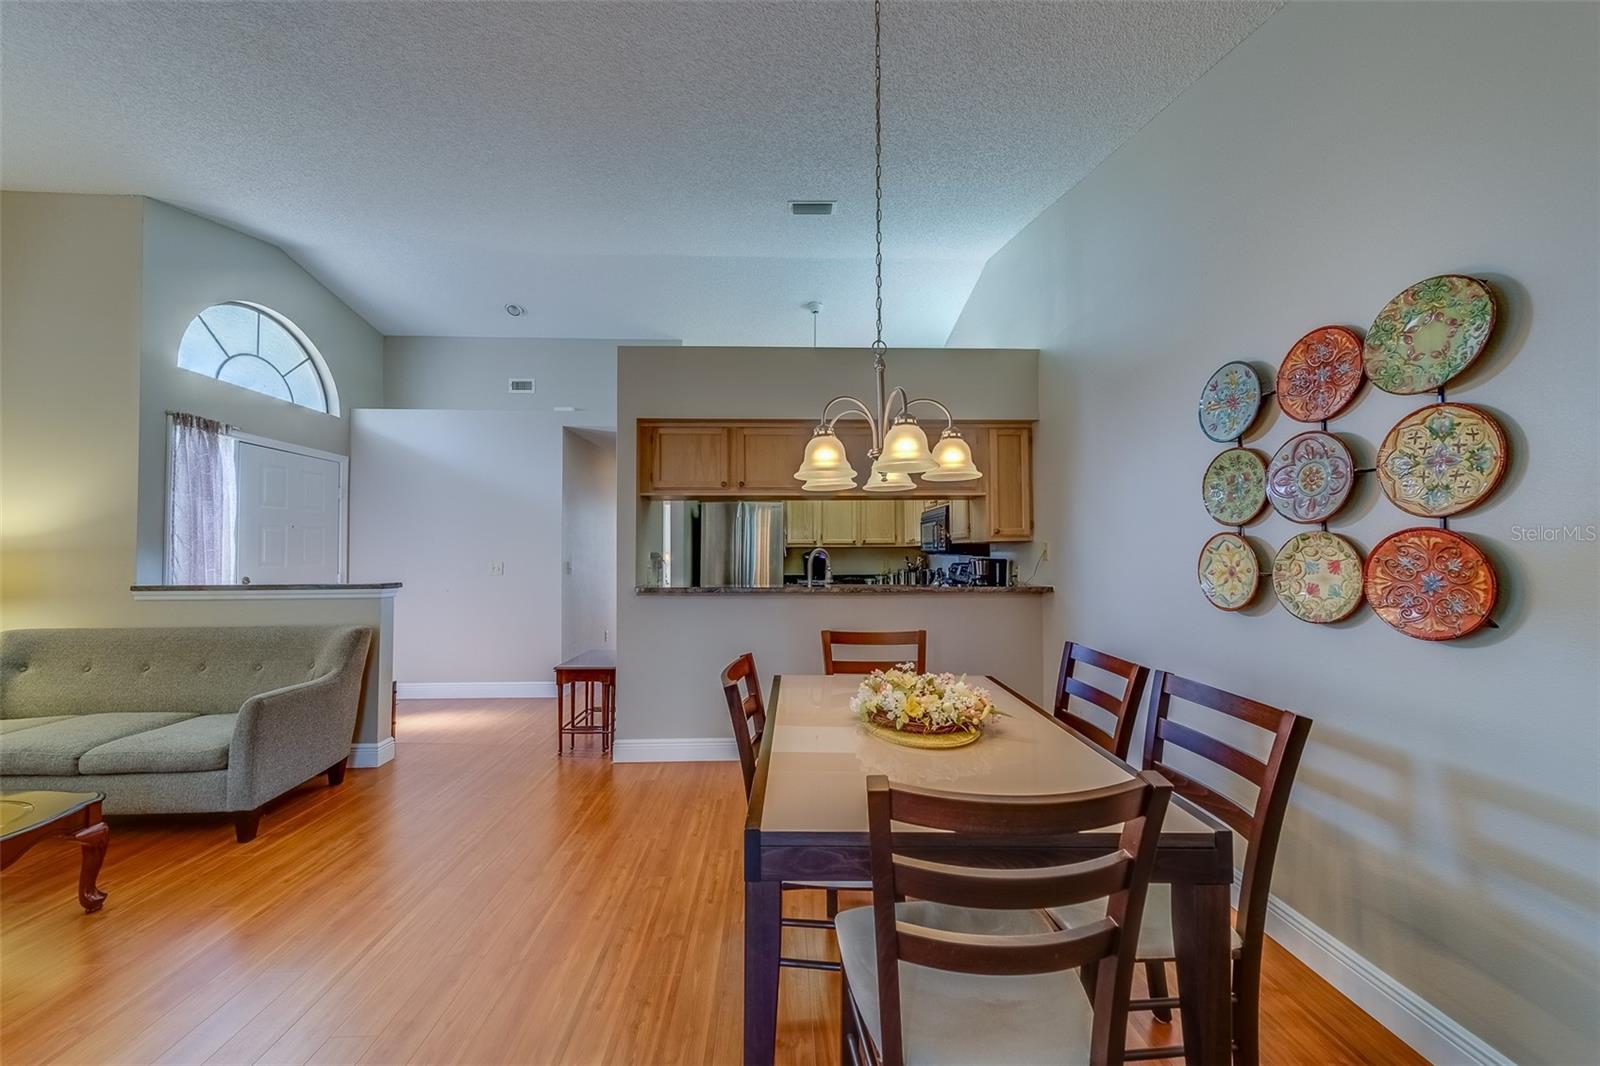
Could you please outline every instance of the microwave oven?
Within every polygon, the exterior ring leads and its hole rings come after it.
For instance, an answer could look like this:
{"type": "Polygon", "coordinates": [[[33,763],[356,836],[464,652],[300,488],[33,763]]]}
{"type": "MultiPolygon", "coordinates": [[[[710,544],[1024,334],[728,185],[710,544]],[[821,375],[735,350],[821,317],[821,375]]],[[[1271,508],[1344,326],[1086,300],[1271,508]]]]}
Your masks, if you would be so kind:
{"type": "Polygon", "coordinates": [[[921,516],[920,529],[920,549],[925,553],[948,553],[952,547],[950,540],[950,511],[948,504],[924,510],[921,516]]]}

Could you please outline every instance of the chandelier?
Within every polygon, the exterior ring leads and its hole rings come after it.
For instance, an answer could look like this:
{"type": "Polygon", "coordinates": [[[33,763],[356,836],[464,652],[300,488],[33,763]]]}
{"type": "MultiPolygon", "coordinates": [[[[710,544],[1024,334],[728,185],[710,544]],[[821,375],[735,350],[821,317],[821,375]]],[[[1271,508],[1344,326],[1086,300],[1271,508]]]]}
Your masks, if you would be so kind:
{"type": "Polygon", "coordinates": [[[928,482],[956,482],[983,477],[973,461],[970,447],[955,427],[951,411],[941,402],[928,398],[911,398],[903,387],[886,390],[886,345],[883,339],[883,277],[881,0],[874,0],[875,265],[876,338],[872,344],[876,382],[876,404],[872,407],[850,395],[837,396],[826,404],[795,477],[806,492],[838,492],[856,488],[856,473],[834,428],[842,417],[865,418],[871,431],[870,473],[862,488],[868,492],[900,492],[913,490],[912,474],[928,482]],[[909,410],[919,406],[931,406],[943,415],[946,423],[937,444],[930,450],[927,436],[909,410]]]}

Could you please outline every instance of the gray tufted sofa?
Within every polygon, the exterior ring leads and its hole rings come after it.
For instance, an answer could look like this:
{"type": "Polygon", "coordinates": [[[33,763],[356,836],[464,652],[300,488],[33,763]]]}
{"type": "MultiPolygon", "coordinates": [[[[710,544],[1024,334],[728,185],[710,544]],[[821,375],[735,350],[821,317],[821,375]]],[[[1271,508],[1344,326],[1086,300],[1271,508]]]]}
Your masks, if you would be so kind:
{"type": "Polygon", "coordinates": [[[51,789],[104,792],[107,814],[232,812],[240,843],[254,838],[262,805],[312,777],[327,772],[331,785],[341,782],[353,737],[372,630],[361,626],[255,626],[249,627],[23,630],[0,633],[0,791],[51,789]]]}

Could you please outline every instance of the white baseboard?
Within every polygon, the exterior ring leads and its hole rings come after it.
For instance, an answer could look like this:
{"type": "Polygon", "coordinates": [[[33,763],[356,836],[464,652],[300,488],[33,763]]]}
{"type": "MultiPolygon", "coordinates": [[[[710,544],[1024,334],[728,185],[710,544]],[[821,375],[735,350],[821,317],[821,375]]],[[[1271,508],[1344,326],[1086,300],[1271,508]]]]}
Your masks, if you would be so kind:
{"type": "Polygon", "coordinates": [[[399,699],[470,699],[553,698],[557,695],[554,681],[524,681],[520,682],[456,682],[444,683],[398,682],[397,694],[399,699]]]}
{"type": "MultiPolygon", "coordinates": [[[[1483,1066],[1514,1066],[1510,1060],[1453,1019],[1277,897],[1270,896],[1265,929],[1269,936],[1431,1063],[1483,1066]]],[[[1234,900],[1237,904],[1239,882],[1234,883],[1234,900]]]]}
{"type": "Polygon", "coordinates": [[[386,764],[395,758],[396,744],[394,739],[390,737],[377,742],[352,744],[348,766],[355,768],[373,768],[386,764]]]}
{"type": "Polygon", "coordinates": [[[699,761],[736,761],[739,755],[733,737],[712,737],[705,738],[617,739],[613,748],[613,761],[637,763],[699,761]]]}

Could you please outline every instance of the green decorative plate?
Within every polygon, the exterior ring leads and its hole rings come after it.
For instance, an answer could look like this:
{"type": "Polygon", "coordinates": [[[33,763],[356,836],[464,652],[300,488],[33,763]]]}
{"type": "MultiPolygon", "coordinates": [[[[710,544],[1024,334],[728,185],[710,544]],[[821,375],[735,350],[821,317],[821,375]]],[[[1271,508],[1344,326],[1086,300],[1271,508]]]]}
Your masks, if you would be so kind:
{"type": "Polygon", "coordinates": [[[1202,486],[1204,505],[1213,518],[1224,525],[1237,526],[1249,522],[1265,507],[1267,500],[1265,463],[1255,452],[1244,448],[1232,448],[1219,453],[1208,466],[1204,474],[1202,486]]]}
{"type": "Polygon", "coordinates": [[[1426,406],[1407,415],[1390,430],[1379,448],[1376,464],[1378,478],[1386,495],[1402,510],[1421,517],[1438,518],[1465,511],[1486,499],[1498,486],[1507,469],[1509,455],[1506,437],[1495,419],[1482,409],[1462,404],[1446,403],[1426,406]]]}
{"type": "Polygon", "coordinates": [[[1280,548],[1273,565],[1273,585],[1280,602],[1295,617],[1314,623],[1333,623],[1348,617],[1363,601],[1363,576],[1361,556],[1352,544],[1339,535],[1324,531],[1309,531],[1293,537],[1280,548]]]}
{"type": "Polygon", "coordinates": [[[1244,538],[1233,532],[1222,532],[1210,538],[1202,548],[1197,567],[1197,575],[1202,592],[1210,603],[1223,611],[1236,611],[1245,608],[1255,596],[1259,584],[1260,568],[1256,554],[1244,538]]]}
{"type": "Polygon", "coordinates": [[[1483,281],[1460,275],[1441,275],[1417,283],[1396,296],[1378,315],[1365,337],[1364,358],[1366,374],[1379,389],[1396,394],[1417,394],[1436,390],[1465,369],[1482,352],[1495,322],[1496,309],[1493,295],[1483,281]]]}

